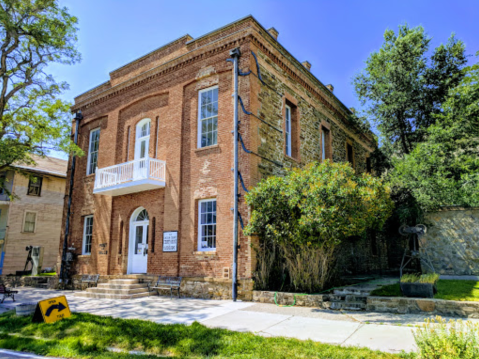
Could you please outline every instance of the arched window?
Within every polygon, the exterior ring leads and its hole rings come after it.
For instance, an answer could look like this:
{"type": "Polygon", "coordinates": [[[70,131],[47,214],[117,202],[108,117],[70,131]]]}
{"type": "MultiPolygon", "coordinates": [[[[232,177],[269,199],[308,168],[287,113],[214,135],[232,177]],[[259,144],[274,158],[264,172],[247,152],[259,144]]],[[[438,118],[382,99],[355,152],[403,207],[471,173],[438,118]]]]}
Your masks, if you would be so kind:
{"type": "Polygon", "coordinates": [[[147,118],[140,121],[136,126],[136,133],[135,156],[135,160],[139,160],[144,159],[148,157],[149,144],[150,134],[150,128],[151,120],[147,118]]]}
{"type": "Polygon", "coordinates": [[[143,209],[137,216],[135,219],[135,223],[136,222],[146,221],[149,220],[149,216],[147,211],[145,210],[147,209],[143,209]]]}

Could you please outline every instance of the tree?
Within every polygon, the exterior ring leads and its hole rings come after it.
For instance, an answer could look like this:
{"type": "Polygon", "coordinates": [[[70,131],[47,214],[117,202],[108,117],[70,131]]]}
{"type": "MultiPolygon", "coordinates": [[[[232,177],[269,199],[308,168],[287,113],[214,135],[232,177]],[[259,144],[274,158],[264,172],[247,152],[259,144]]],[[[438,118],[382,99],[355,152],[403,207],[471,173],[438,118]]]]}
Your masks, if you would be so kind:
{"type": "Polygon", "coordinates": [[[463,68],[467,61],[464,44],[451,35],[447,43],[438,46],[428,58],[428,52],[431,39],[427,35],[422,27],[411,28],[407,25],[400,25],[397,35],[393,30],[387,30],[384,34],[384,42],[380,50],[371,54],[367,60],[365,69],[354,78],[353,82],[358,98],[366,108],[366,112],[372,122],[376,124],[384,140],[391,144],[389,150],[400,155],[410,153],[416,144],[424,139],[427,128],[436,122],[437,114],[441,112],[441,106],[447,96],[449,90],[457,86],[463,78],[463,68]]]}
{"type": "Polygon", "coordinates": [[[69,14],[66,8],[61,8],[56,0],[0,0],[0,171],[8,168],[18,170],[10,165],[20,162],[34,164],[31,154],[44,156],[52,149],[80,151],[72,145],[70,138],[70,126],[69,105],[58,97],[69,86],[63,82],[56,82],[52,76],[46,72],[47,65],[51,63],[72,64],[80,60],[80,56],[75,46],[77,40],[76,33],[77,18],[69,14]]]}
{"type": "Polygon", "coordinates": [[[462,81],[457,87],[450,90],[447,100],[443,104],[441,113],[437,114],[435,124],[428,128],[425,141],[418,144],[412,152],[403,159],[393,159],[394,167],[391,177],[393,183],[410,191],[424,210],[434,210],[441,206],[453,205],[466,206],[479,206],[479,64],[464,69],[465,76],[462,81]]]}
{"type": "MultiPolygon", "coordinates": [[[[257,234],[260,239],[259,258],[270,262],[265,251],[273,249],[282,256],[294,289],[312,291],[321,289],[329,277],[335,247],[349,237],[359,235],[371,228],[380,228],[392,211],[392,202],[389,197],[389,189],[378,179],[367,174],[357,175],[348,163],[312,163],[303,168],[288,171],[285,177],[270,177],[262,181],[246,195],[246,201],[252,208],[251,219],[244,233],[250,235],[257,234]]],[[[259,278],[266,284],[267,279],[259,278]]],[[[268,271],[264,270],[264,275],[268,276],[268,271]]]]}

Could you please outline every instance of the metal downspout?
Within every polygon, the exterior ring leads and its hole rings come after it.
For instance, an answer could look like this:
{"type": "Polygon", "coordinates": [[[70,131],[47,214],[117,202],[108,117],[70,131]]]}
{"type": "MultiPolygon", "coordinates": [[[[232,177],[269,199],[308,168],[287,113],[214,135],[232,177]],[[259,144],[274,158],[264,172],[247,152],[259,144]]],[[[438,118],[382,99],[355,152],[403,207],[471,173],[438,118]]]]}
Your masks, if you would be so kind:
{"type": "MultiPolygon", "coordinates": [[[[67,211],[65,229],[64,239],[62,251],[62,256],[60,274],[59,282],[64,284],[64,279],[66,279],[65,267],[66,261],[66,255],[70,222],[71,212],[72,194],[73,190],[74,178],[75,167],[76,157],[74,153],[72,156],[72,163],[70,177],[69,192],[68,196],[67,211]]],[[[79,127],[80,121],[84,118],[80,110],[75,115],[76,124],[74,138],[74,144],[77,145],[78,141],[78,137],[79,127]]]]}
{"type": "Polygon", "coordinates": [[[233,236],[233,257],[232,290],[232,297],[233,301],[237,301],[237,272],[238,264],[237,266],[238,248],[238,175],[239,171],[238,162],[238,129],[239,125],[238,120],[238,60],[241,55],[239,47],[230,51],[230,55],[233,59],[234,69],[234,92],[233,96],[234,100],[234,171],[234,213],[233,236]]]}

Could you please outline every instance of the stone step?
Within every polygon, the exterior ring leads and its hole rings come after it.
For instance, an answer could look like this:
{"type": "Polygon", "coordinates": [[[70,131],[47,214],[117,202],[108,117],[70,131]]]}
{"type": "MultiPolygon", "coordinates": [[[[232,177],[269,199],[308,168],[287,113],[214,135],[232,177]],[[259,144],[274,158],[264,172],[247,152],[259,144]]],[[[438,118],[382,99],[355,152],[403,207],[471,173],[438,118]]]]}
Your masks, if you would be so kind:
{"type": "Polygon", "coordinates": [[[139,280],[137,279],[112,279],[114,280],[109,280],[109,282],[108,283],[117,285],[134,284],[138,284],[139,282],[139,280]]]}
{"type": "Polygon", "coordinates": [[[344,288],[340,289],[337,289],[333,291],[334,295],[352,295],[369,296],[370,294],[370,290],[365,290],[354,288],[344,288]]]}
{"type": "Polygon", "coordinates": [[[88,288],[86,291],[90,293],[96,293],[113,294],[126,295],[130,295],[140,293],[148,293],[148,288],[142,287],[144,288],[123,289],[100,288],[98,288],[92,287],[94,288],[88,288]]]}
{"type": "Polygon", "coordinates": [[[364,295],[330,295],[328,299],[332,302],[355,302],[353,301],[366,302],[368,297],[369,296],[364,295]]]}
{"type": "Polygon", "coordinates": [[[74,294],[77,297],[81,297],[97,299],[134,299],[138,298],[147,297],[149,296],[149,292],[132,294],[131,295],[125,294],[111,294],[99,293],[95,293],[84,291],[81,292],[78,292],[74,294]]]}
{"type": "Polygon", "coordinates": [[[362,302],[331,302],[330,309],[335,310],[341,310],[339,309],[348,310],[365,310],[366,308],[366,304],[362,302]]]}
{"type": "Polygon", "coordinates": [[[109,282],[107,283],[99,283],[96,288],[113,289],[130,289],[147,288],[147,283],[127,284],[113,284],[109,282]]]}

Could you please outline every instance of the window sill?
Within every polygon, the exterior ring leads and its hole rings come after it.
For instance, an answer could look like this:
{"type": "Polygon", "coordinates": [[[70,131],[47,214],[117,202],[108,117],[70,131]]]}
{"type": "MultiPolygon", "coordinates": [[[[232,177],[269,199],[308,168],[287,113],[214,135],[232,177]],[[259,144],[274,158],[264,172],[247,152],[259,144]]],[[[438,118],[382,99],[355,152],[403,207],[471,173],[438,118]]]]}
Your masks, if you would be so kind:
{"type": "Polygon", "coordinates": [[[285,155],[284,154],[285,158],[295,162],[299,164],[300,162],[300,160],[296,158],[290,156],[286,154],[285,155]]]}
{"type": "Polygon", "coordinates": [[[90,254],[86,254],[78,255],[77,259],[78,258],[90,258],[91,256],[91,252],[90,254]]]}
{"type": "Polygon", "coordinates": [[[219,149],[219,145],[217,144],[215,145],[213,145],[199,148],[195,149],[196,154],[198,152],[200,152],[210,150],[214,150],[219,149]]]}
{"type": "Polygon", "coordinates": [[[216,254],[216,250],[211,250],[209,251],[195,251],[192,253],[196,256],[215,256],[216,254]]]}

